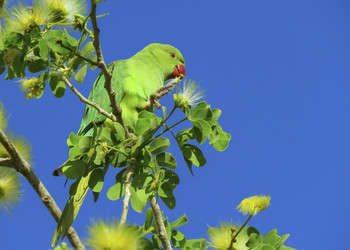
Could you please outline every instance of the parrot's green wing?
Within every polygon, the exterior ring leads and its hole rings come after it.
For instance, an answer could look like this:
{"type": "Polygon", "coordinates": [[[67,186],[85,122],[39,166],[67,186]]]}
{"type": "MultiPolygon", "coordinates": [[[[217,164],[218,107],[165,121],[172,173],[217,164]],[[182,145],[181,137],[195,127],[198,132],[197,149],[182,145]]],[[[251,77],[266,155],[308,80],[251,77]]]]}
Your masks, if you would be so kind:
{"type": "MultiPolygon", "coordinates": [[[[105,78],[103,73],[101,72],[98,76],[95,82],[91,91],[88,99],[93,102],[98,104],[102,109],[110,113],[113,111],[110,105],[110,100],[107,92],[104,87],[105,83],[105,78]]],[[[126,75],[127,71],[126,70],[127,60],[121,60],[113,63],[108,66],[109,70],[113,72],[118,72],[118,74],[113,74],[111,81],[112,87],[116,93],[116,99],[119,104],[124,94],[124,88],[123,79],[129,77],[126,75]]],[[[107,118],[103,115],[99,114],[97,110],[89,105],[86,105],[80,127],[78,131],[78,135],[92,135],[93,122],[98,126],[103,123],[107,118]]]]}
{"type": "MultiPolygon", "coordinates": [[[[150,44],[141,51],[129,59],[117,61],[107,67],[113,72],[111,83],[113,88],[116,93],[116,99],[122,109],[122,115],[124,123],[132,130],[134,129],[139,112],[144,109],[151,94],[162,86],[164,82],[174,77],[185,75],[184,59],[181,53],[175,48],[169,45],[159,44],[150,44]]],[[[76,193],[69,198],[56,229],[54,235],[52,242],[52,246],[56,246],[59,237],[63,238],[72,224],[80,208],[89,188],[88,186],[91,170],[87,176],[82,177],[75,182],[77,186],[76,193]]],[[[78,135],[92,135],[94,124],[99,127],[107,118],[99,113],[95,108],[87,105],[85,109],[78,135]]],[[[101,72],[95,82],[89,97],[90,101],[96,103],[107,112],[111,113],[110,101],[107,93],[104,87],[105,81],[104,75],[101,72]]],[[[54,175],[61,175],[58,173],[63,173],[62,168],[64,165],[54,171],[54,175]]]]}

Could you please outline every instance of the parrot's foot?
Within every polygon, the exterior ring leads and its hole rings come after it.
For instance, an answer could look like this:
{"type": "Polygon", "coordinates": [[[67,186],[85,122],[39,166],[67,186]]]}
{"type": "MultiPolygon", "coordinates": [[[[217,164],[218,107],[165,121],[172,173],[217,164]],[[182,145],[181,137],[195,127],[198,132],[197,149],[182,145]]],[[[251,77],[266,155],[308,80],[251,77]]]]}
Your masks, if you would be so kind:
{"type": "Polygon", "coordinates": [[[170,92],[167,90],[163,91],[159,92],[161,93],[156,92],[152,93],[150,97],[150,98],[146,104],[145,108],[143,109],[147,109],[150,108],[153,104],[158,108],[162,107],[161,106],[160,102],[159,104],[159,99],[170,92]]]}
{"type": "Polygon", "coordinates": [[[160,98],[169,93],[174,86],[175,85],[179,82],[176,81],[175,82],[167,84],[168,85],[163,86],[156,91],[150,95],[150,99],[147,102],[144,108],[145,109],[146,109],[150,108],[153,104],[158,108],[162,107],[161,106],[161,104],[159,102],[160,98]]]}

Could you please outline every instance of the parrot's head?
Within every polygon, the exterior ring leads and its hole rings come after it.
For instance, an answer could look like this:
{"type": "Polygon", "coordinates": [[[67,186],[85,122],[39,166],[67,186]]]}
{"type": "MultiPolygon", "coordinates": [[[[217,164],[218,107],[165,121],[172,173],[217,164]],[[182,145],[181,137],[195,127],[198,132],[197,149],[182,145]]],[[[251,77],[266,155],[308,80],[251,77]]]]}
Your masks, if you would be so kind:
{"type": "Polygon", "coordinates": [[[181,53],[178,49],[170,45],[164,44],[154,43],[149,45],[144,49],[149,51],[157,61],[158,62],[160,67],[161,67],[165,77],[165,81],[175,77],[179,77],[183,78],[184,77],[186,73],[185,62],[184,58],[181,53]]]}

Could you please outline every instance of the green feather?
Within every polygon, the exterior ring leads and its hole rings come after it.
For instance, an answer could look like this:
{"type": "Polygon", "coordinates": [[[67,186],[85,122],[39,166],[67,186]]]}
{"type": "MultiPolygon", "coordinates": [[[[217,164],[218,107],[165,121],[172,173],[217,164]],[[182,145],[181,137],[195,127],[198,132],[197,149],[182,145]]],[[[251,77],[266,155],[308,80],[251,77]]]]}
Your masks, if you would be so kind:
{"type": "MultiPolygon", "coordinates": [[[[116,93],[116,99],[122,109],[122,116],[125,124],[132,130],[134,129],[137,119],[139,111],[144,109],[151,94],[162,86],[164,82],[170,79],[175,69],[176,65],[185,63],[184,59],[179,50],[169,45],[159,44],[154,43],[147,46],[141,51],[129,59],[116,61],[108,66],[109,70],[113,70],[111,83],[113,88],[116,93]]],[[[52,248],[56,245],[59,238],[63,239],[76,216],[88,191],[88,184],[91,171],[86,177],[82,177],[77,180],[77,186],[76,193],[70,197],[64,209],[55,231],[52,241],[52,248]]],[[[99,113],[96,109],[88,105],[85,108],[83,118],[80,127],[78,131],[78,135],[91,135],[93,132],[93,124],[100,126],[107,118],[99,113]]],[[[89,96],[89,100],[98,104],[101,108],[110,113],[112,112],[108,95],[104,87],[105,81],[104,75],[100,73],[95,82],[89,96]]]]}

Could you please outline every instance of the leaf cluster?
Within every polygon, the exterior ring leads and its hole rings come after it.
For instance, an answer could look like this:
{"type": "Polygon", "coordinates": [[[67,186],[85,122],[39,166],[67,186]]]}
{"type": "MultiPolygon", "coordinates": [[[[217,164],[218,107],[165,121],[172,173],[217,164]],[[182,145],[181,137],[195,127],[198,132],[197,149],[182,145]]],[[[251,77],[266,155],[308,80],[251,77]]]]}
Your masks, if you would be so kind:
{"type": "Polygon", "coordinates": [[[260,232],[256,229],[253,227],[248,227],[247,232],[248,237],[249,235],[249,239],[246,245],[249,249],[256,250],[294,250],[294,248],[288,247],[284,245],[284,242],[288,239],[289,235],[290,234],[286,234],[282,236],[279,236],[276,229],[274,229],[269,232],[264,236],[262,236],[260,232]]]}
{"type": "MultiPolygon", "coordinates": [[[[63,96],[67,87],[62,80],[63,75],[69,79],[73,74],[76,81],[81,84],[87,72],[87,66],[94,70],[97,66],[95,51],[92,42],[85,42],[87,36],[88,30],[82,30],[81,38],[77,39],[69,34],[67,30],[56,30],[47,26],[43,28],[39,26],[34,26],[24,33],[12,32],[1,37],[2,41],[0,44],[0,75],[7,71],[5,78],[12,81],[15,77],[21,79],[25,77],[30,73],[40,80],[40,86],[41,94],[34,96],[40,99],[48,82],[54,95],[58,98],[63,96]]],[[[81,25],[81,21],[76,23],[81,25]]]]}

